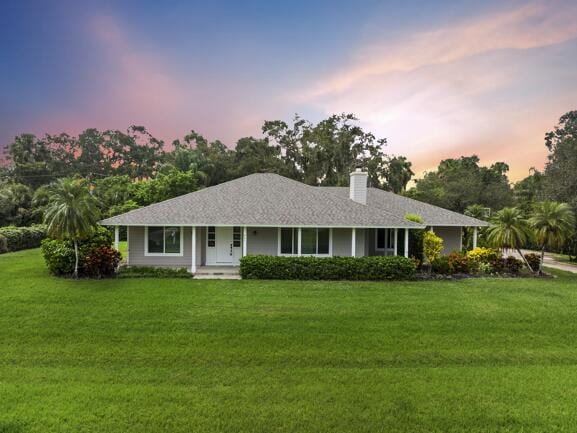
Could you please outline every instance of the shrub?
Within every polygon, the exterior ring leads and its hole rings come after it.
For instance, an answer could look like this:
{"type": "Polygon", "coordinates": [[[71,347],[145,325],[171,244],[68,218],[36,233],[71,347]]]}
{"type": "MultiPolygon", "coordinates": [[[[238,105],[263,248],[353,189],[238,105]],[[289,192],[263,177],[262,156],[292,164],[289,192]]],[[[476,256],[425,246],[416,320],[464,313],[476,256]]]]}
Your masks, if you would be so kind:
{"type": "Polygon", "coordinates": [[[240,258],[240,273],[243,279],[313,280],[395,280],[410,279],[414,277],[416,269],[413,261],[408,258],[397,256],[349,257],[330,257],[326,258],[308,257],[286,257],[253,255],[240,258]]]}
{"type": "Polygon", "coordinates": [[[441,256],[431,263],[431,269],[433,273],[446,275],[450,273],[450,271],[449,260],[447,256],[441,256]]]}
{"type": "Polygon", "coordinates": [[[429,263],[431,263],[440,257],[441,253],[443,249],[443,240],[432,231],[426,231],[423,236],[423,249],[425,257],[429,263]]]}
{"type": "Polygon", "coordinates": [[[510,256],[503,260],[505,261],[505,266],[508,271],[514,274],[516,274],[520,272],[524,265],[523,261],[513,256],[510,256]]]}
{"type": "Polygon", "coordinates": [[[26,249],[39,247],[46,234],[45,227],[41,225],[34,225],[36,226],[22,227],[9,226],[0,228],[0,253],[16,251],[26,249]]]}
{"type": "Polygon", "coordinates": [[[44,239],[41,244],[41,251],[45,262],[48,269],[51,274],[59,276],[64,275],[70,275],[74,272],[75,254],[74,249],[71,242],[67,242],[51,239],[44,239]]]}
{"type": "Polygon", "coordinates": [[[121,256],[119,252],[109,246],[97,246],[88,251],[82,262],[81,273],[86,276],[99,278],[114,275],[119,264],[121,256]]]}
{"type": "Polygon", "coordinates": [[[533,253],[524,254],[527,261],[530,266],[532,271],[537,272],[539,269],[540,264],[541,260],[540,255],[533,253]]]}
{"type": "Polygon", "coordinates": [[[117,275],[118,278],[146,278],[150,277],[161,278],[191,278],[191,275],[186,268],[180,268],[176,269],[172,268],[148,267],[123,267],[118,270],[117,275]]]}
{"type": "Polygon", "coordinates": [[[449,271],[451,274],[462,273],[466,274],[471,271],[471,267],[468,259],[466,255],[459,252],[452,252],[448,257],[449,271]]]}
{"type": "MultiPolygon", "coordinates": [[[[89,276],[98,276],[110,275],[105,273],[99,273],[97,269],[100,265],[104,269],[114,263],[112,255],[105,259],[98,265],[95,256],[97,249],[106,247],[111,248],[113,236],[108,229],[103,227],[98,227],[92,235],[79,243],[79,271],[80,275],[89,276]],[[90,256],[92,257],[89,269],[85,270],[86,258],[90,256]],[[107,264],[103,263],[108,260],[107,264]]],[[[42,243],[41,251],[48,269],[50,273],[60,276],[73,274],[74,269],[75,255],[72,241],[68,241],[49,239],[45,239],[42,243]]]]}
{"type": "Polygon", "coordinates": [[[467,252],[467,257],[471,262],[482,263],[491,263],[500,258],[501,256],[500,251],[490,248],[477,247],[477,248],[467,252]]]}

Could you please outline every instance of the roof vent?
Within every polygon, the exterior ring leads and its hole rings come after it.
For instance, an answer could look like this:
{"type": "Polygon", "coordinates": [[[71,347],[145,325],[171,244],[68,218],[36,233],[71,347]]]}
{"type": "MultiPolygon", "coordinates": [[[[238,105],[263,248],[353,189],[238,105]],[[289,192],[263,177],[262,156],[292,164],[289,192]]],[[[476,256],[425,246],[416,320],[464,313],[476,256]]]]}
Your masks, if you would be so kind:
{"type": "Polygon", "coordinates": [[[354,172],[350,173],[350,177],[349,196],[350,199],[361,204],[366,205],[367,199],[367,184],[368,174],[358,167],[354,172]]]}

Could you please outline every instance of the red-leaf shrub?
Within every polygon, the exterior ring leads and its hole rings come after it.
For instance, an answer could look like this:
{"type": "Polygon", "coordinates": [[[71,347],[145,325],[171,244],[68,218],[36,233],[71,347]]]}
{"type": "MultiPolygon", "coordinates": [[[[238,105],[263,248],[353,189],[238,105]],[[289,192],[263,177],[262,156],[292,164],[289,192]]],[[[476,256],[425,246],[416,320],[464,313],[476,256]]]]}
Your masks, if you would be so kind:
{"type": "Polygon", "coordinates": [[[470,265],[468,257],[466,255],[459,252],[452,252],[448,257],[449,272],[452,274],[460,273],[467,274],[470,272],[470,265]]]}
{"type": "Polygon", "coordinates": [[[119,264],[121,257],[120,253],[113,248],[108,246],[97,246],[89,251],[84,258],[82,269],[82,274],[91,277],[95,277],[99,278],[114,275],[119,264]]]}
{"type": "Polygon", "coordinates": [[[531,270],[535,272],[539,270],[539,268],[541,260],[540,255],[533,253],[529,253],[524,255],[531,268],[531,270]]]}

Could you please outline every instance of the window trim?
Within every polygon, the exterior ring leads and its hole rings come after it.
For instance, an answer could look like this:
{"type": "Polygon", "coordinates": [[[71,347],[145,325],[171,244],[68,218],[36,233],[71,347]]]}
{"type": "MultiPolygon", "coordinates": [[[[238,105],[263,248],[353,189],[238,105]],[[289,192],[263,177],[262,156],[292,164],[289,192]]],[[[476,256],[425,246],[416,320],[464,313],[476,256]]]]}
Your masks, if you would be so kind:
{"type": "MultiPolygon", "coordinates": [[[[180,231],[180,253],[150,253],[148,250],[148,232],[149,226],[145,226],[144,235],[144,257],[182,257],[184,254],[184,227],[182,226],[168,225],[170,226],[160,225],[154,225],[150,227],[163,227],[163,242],[165,242],[166,228],[178,227],[180,231]]],[[[165,245],[163,243],[163,249],[165,249],[165,245]]]]}
{"type": "MultiPolygon", "coordinates": [[[[316,248],[318,252],[318,229],[329,229],[329,249],[328,253],[318,254],[320,253],[312,254],[306,254],[302,253],[302,227],[292,227],[293,230],[297,230],[298,247],[297,254],[293,254],[281,253],[281,227],[278,226],[277,237],[277,255],[280,256],[294,257],[298,256],[315,257],[333,257],[333,227],[304,227],[307,229],[312,229],[316,230],[316,248]]],[[[290,227],[282,227],[283,228],[292,228],[290,227]]],[[[294,239],[294,233],[293,235],[293,241],[294,239]]]]}

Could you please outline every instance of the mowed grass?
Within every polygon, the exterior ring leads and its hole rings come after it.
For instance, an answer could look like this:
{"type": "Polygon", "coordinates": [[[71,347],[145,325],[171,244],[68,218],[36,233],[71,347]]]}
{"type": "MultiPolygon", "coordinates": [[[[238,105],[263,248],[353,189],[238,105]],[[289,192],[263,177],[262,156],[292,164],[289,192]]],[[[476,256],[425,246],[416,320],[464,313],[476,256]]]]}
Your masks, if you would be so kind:
{"type": "Polygon", "coordinates": [[[337,282],[286,282],[126,279],[96,281],[59,279],[48,276],[38,250],[0,255],[0,432],[316,432],[573,432],[577,430],[577,278],[565,275],[553,280],[472,280],[453,282],[357,283],[337,282]]]}

